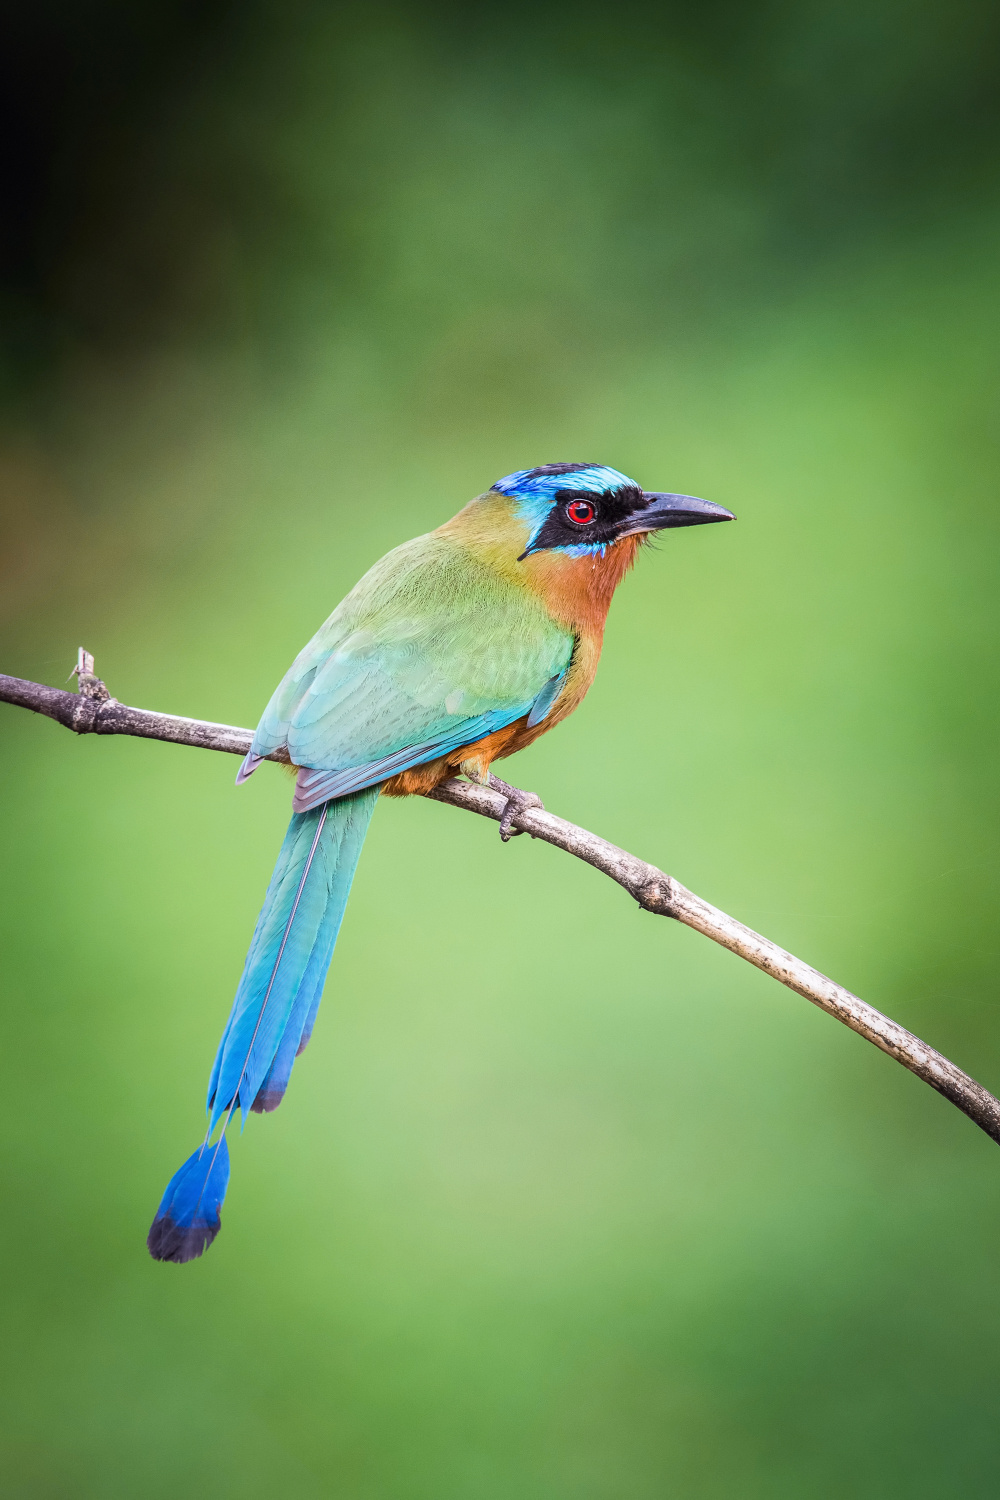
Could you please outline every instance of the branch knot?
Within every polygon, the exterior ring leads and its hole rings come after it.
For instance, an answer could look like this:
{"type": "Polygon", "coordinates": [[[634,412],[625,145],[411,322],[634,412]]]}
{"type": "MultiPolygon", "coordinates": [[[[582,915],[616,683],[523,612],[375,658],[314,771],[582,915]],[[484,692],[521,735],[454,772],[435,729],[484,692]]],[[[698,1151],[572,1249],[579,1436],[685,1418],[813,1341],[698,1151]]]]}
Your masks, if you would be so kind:
{"type": "Polygon", "coordinates": [[[676,898],[673,879],[658,871],[634,893],[641,908],[655,914],[670,916],[675,916],[676,898]]]}
{"type": "Polygon", "coordinates": [[[78,662],[69,676],[77,676],[78,690],[78,701],[73,707],[69,727],[79,734],[96,731],[98,718],[103,707],[115,702],[105,684],[95,673],[94,656],[81,647],[78,653],[78,662]]]}
{"type": "Polygon", "coordinates": [[[76,695],[77,700],[73,707],[69,726],[75,732],[79,734],[94,732],[97,720],[102,703],[99,699],[81,693],[76,695]]]}

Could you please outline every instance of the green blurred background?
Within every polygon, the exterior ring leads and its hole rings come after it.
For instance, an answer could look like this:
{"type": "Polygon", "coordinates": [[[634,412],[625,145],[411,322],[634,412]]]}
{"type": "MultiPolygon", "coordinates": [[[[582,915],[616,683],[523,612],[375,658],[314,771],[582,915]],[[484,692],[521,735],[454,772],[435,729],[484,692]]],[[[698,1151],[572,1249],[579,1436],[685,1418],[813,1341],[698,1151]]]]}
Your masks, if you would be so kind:
{"type": "MultiPolygon", "coordinates": [[[[35,0],[6,7],[0,71],[3,212],[0,263],[0,670],[61,685],[84,643],[117,697],[144,706],[250,725],[298,648],[370,562],[519,466],[582,457],[731,506],[739,525],[668,535],[615,601],[599,680],[580,714],[510,766],[553,809],[632,849],[856,990],[998,1088],[997,615],[1000,352],[1000,10],[979,0],[368,5],[35,0]]],[[[554,851],[423,800],[381,806],[365,851],[316,1035],[282,1110],[237,1138],[224,1234],[206,1259],[183,1270],[149,1261],[142,1240],[165,1180],[201,1134],[204,1082],[288,810],[288,781],[275,770],[236,794],[232,759],[154,743],[74,738],[50,722],[2,708],[2,1494],[21,1497],[287,1497],[291,1500],[697,1500],[996,1496],[1000,1481],[1000,1155],[961,1114],[857,1037],[696,934],[641,914],[612,884],[554,851]]]]}

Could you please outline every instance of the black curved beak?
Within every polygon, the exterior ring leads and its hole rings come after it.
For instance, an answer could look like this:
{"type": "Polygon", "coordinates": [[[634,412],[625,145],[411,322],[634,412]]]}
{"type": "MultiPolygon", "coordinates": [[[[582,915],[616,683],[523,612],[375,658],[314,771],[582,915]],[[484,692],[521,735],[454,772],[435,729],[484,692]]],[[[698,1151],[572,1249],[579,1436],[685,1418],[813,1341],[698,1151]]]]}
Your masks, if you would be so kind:
{"type": "Polygon", "coordinates": [[[630,532],[648,531],[735,520],[734,514],[718,504],[687,495],[658,492],[642,492],[646,505],[641,509],[637,509],[629,524],[630,532]]]}

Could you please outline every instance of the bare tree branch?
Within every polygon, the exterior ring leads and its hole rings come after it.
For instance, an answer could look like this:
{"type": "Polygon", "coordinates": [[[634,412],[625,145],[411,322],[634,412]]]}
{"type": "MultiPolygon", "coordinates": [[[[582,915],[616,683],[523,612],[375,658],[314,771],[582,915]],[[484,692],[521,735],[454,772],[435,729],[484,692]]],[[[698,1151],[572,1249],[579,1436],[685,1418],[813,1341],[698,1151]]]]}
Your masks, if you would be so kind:
{"type": "MultiPolygon", "coordinates": [[[[944,1056],[860,998],[686,889],[671,876],[591,833],[539,808],[527,808],[514,815],[514,826],[577,857],[615,880],[648,912],[671,917],[695,929],[784,984],[880,1048],[952,1102],[996,1142],[1000,1144],[1000,1102],[944,1056]]],[[[0,700],[46,715],[78,733],[121,734],[161,740],[244,756],[251,744],[252,730],[127,707],[111,698],[103,682],[95,676],[93,658],[81,649],[76,669],[80,691],[72,693],[0,674],[0,700]]],[[[506,798],[487,788],[452,779],[428,794],[430,798],[500,822],[506,798]]]]}

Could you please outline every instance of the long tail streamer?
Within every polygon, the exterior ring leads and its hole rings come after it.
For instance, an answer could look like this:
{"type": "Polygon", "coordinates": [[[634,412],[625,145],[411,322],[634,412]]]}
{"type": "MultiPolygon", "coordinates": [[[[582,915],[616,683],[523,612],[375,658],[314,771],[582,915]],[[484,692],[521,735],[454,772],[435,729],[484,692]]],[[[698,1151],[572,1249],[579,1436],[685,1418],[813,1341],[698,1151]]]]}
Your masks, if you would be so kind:
{"type": "Polygon", "coordinates": [[[208,1089],[209,1123],[205,1141],[171,1179],[146,1240],[153,1258],[184,1263],[201,1255],[218,1233],[229,1176],[229,1156],[224,1134],[238,1105],[245,1121],[248,1113],[273,1111],[283,1098],[295,1059],[309,1041],[364,838],[379,791],[373,788],[292,817],[252,939],[237,994],[214,1063],[208,1089]],[[221,1120],[222,1133],[214,1148],[209,1142],[221,1120]]]}

